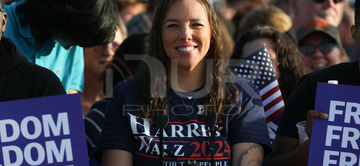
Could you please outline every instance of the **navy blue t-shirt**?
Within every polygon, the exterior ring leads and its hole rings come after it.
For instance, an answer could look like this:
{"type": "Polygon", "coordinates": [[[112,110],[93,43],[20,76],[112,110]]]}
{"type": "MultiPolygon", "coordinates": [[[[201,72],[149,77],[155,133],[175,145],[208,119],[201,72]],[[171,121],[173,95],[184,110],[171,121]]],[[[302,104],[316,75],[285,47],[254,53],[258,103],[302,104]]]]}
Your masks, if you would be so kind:
{"type": "MultiPolygon", "coordinates": [[[[159,129],[154,125],[150,125],[150,121],[144,118],[138,118],[136,109],[140,108],[135,104],[137,103],[136,86],[130,81],[120,83],[112,90],[113,98],[109,98],[104,124],[99,143],[96,149],[96,154],[97,159],[101,159],[101,151],[108,149],[118,149],[127,151],[133,154],[133,162],[135,166],[158,165],[160,152],[159,141],[159,129]]],[[[215,133],[214,155],[215,165],[220,165],[224,166],[232,164],[231,158],[232,154],[232,146],[237,143],[246,142],[253,142],[263,145],[265,152],[265,156],[270,150],[270,140],[268,134],[266,122],[261,99],[256,88],[248,81],[241,79],[236,84],[239,90],[239,95],[238,100],[241,107],[240,112],[237,104],[232,104],[223,114],[220,122],[217,122],[215,126],[220,130],[215,133]]],[[[201,165],[210,165],[211,158],[209,153],[210,137],[209,131],[204,122],[204,118],[203,114],[205,106],[201,98],[181,98],[179,93],[170,89],[169,96],[169,122],[164,131],[164,148],[172,152],[178,159],[181,165],[190,161],[195,161],[201,165]],[[188,110],[183,104],[188,105],[192,105],[193,109],[188,110]]],[[[168,154],[164,153],[163,165],[177,165],[173,159],[168,154]]]]}

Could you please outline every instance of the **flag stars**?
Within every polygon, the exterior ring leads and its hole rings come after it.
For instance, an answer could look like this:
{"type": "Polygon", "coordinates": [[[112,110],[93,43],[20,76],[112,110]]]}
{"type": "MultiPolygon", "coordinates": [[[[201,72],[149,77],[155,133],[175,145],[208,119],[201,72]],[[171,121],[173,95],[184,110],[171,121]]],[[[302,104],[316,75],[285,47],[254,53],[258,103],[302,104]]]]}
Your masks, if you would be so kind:
{"type": "Polygon", "coordinates": [[[266,83],[263,81],[260,83],[263,85],[266,83]]]}
{"type": "Polygon", "coordinates": [[[259,52],[259,55],[262,55],[262,52],[259,52]]]}
{"type": "Polygon", "coordinates": [[[242,68],[245,66],[242,64],[239,66],[242,68]]]}
{"type": "Polygon", "coordinates": [[[271,78],[270,77],[267,78],[270,82],[271,78]]]}
{"type": "Polygon", "coordinates": [[[265,70],[268,71],[270,69],[267,67],[265,67],[265,70]]]}
{"type": "Polygon", "coordinates": [[[236,73],[238,71],[236,67],[234,70],[236,73]]]}
{"type": "Polygon", "coordinates": [[[247,63],[250,63],[250,60],[247,60],[247,63]]]}
{"type": "Polygon", "coordinates": [[[256,59],[256,56],[253,56],[253,59],[256,59]]]}
{"type": "Polygon", "coordinates": [[[249,66],[247,65],[244,66],[247,68],[249,68],[249,66]]]}
{"type": "Polygon", "coordinates": [[[256,62],[259,66],[260,62],[259,61],[256,62]]]}
{"type": "Polygon", "coordinates": [[[261,60],[261,57],[258,57],[258,60],[261,60]]]}

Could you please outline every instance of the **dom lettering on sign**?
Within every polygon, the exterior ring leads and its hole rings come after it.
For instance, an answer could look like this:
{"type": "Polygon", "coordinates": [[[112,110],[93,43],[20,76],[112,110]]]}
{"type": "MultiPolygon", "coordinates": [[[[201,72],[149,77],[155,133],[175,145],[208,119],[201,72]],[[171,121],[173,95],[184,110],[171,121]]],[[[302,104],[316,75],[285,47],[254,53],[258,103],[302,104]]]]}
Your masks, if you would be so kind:
{"type": "MultiPolygon", "coordinates": [[[[56,124],[51,114],[42,115],[41,120],[34,116],[28,116],[23,119],[19,124],[16,120],[10,119],[0,120],[0,137],[1,143],[5,143],[8,144],[15,141],[19,139],[20,135],[29,140],[34,140],[38,138],[42,135],[46,138],[51,138],[62,135],[70,135],[70,131],[69,127],[68,116],[66,112],[62,113],[59,113],[57,117],[56,124]],[[28,125],[33,125],[33,130],[31,133],[28,125]]],[[[72,147],[70,139],[62,139],[61,141],[56,143],[54,140],[49,140],[45,141],[43,145],[37,142],[28,143],[22,150],[19,146],[13,145],[2,146],[3,161],[5,166],[15,166],[22,165],[23,161],[30,165],[39,165],[44,163],[46,157],[48,164],[54,163],[54,157],[57,162],[63,162],[65,157],[67,161],[73,161],[72,147]],[[37,155],[33,156],[31,152],[37,152],[37,155]],[[15,158],[15,161],[10,161],[10,160],[15,158]],[[60,147],[56,146],[60,144],[60,147]]]]}

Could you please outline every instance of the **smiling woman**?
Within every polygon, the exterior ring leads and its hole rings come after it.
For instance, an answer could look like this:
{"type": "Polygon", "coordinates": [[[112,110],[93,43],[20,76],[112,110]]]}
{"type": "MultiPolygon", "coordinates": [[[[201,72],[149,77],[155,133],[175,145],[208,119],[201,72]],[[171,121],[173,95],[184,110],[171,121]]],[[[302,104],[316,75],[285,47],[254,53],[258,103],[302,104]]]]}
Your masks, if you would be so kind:
{"type": "Polygon", "coordinates": [[[199,65],[198,70],[204,67],[206,62],[204,58],[210,47],[211,31],[209,20],[204,6],[196,1],[188,1],[184,3],[180,1],[177,1],[170,7],[168,12],[165,17],[162,34],[162,38],[165,52],[169,57],[170,59],[178,61],[178,65],[183,69],[192,71],[195,67],[199,65]],[[178,11],[186,11],[180,14],[179,15],[178,11]],[[186,9],[189,5],[191,9],[186,9]]]}
{"type": "Polygon", "coordinates": [[[118,84],[113,90],[112,98],[109,98],[104,125],[99,143],[95,150],[95,156],[104,166],[127,165],[143,166],[150,165],[167,165],[176,163],[176,165],[244,165],[248,164],[259,165],[270,149],[270,142],[261,100],[255,87],[249,82],[242,79],[234,80],[226,75],[225,55],[223,50],[218,19],[213,8],[208,0],[162,0],[157,7],[149,39],[149,56],[144,57],[147,66],[143,65],[135,81],[127,80],[118,84]]]}

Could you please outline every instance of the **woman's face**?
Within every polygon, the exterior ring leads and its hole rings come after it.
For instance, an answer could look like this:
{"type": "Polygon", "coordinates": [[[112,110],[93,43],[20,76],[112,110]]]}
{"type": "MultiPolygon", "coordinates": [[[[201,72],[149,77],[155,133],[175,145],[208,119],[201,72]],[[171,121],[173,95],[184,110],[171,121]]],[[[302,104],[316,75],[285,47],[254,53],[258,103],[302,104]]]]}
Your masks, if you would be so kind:
{"type": "Polygon", "coordinates": [[[279,78],[280,76],[280,72],[278,68],[278,61],[277,56],[274,50],[274,44],[270,39],[266,38],[261,38],[248,42],[243,46],[243,50],[242,55],[241,57],[245,58],[247,57],[259,49],[263,47],[264,43],[266,45],[268,52],[270,56],[275,73],[276,77],[279,78]]]}
{"type": "Polygon", "coordinates": [[[116,30],[116,35],[113,42],[107,45],[101,45],[92,47],[88,47],[84,48],[84,56],[85,70],[86,70],[94,74],[99,75],[103,72],[110,61],[112,60],[115,53],[119,46],[123,41],[124,40],[122,34],[120,30],[116,30]]]}
{"type": "Polygon", "coordinates": [[[303,39],[301,41],[299,46],[299,50],[301,58],[301,59],[306,67],[312,72],[316,70],[324,68],[332,65],[337,64],[342,62],[342,58],[340,50],[337,44],[333,40],[331,37],[321,32],[315,32],[308,35],[303,39]]]}
{"type": "Polygon", "coordinates": [[[165,16],[162,33],[163,46],[166,54],[172,60],[177,61],[178,67],[191,71],[199,64],[205,65],[205,56],[210,48],[211,34],[211,30],[209,21],[205,7],[201,3],[196,0],[177,0],[172,3],[169,8],[165,16]]]}

